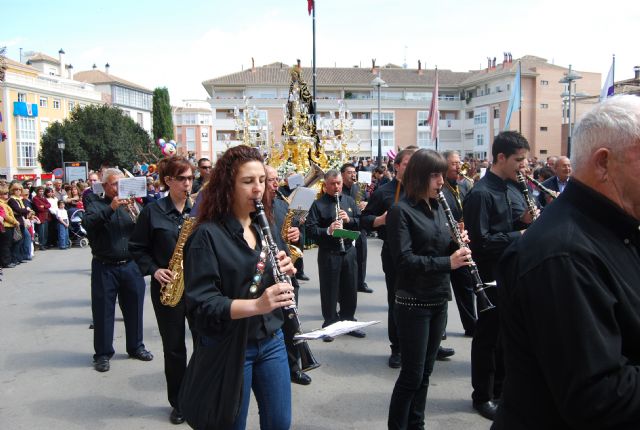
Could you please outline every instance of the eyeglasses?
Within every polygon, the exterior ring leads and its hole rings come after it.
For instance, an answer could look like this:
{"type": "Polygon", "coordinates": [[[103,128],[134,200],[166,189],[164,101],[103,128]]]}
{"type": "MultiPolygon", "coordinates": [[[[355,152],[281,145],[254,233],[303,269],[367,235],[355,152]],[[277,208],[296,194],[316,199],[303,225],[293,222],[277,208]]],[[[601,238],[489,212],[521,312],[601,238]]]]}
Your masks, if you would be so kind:
{"type": "Polygon", "coordinates": [[[175,180],[181,182],[193,181],[194,180],[194,176],[185,176],[179,175],[172,178],[175,180]]]}
{"type": "Polygon", "coordinates": [[[279,178],[270,178],[266,180],[268,181],[266,182],[277,182],[275,183],[279,182],[279,178]]]}
{"type": "Polygon", "coordinates": [[[212,166],[199,166],[199,168],[204,170],[208,170],[212,169],[212,166]]]}

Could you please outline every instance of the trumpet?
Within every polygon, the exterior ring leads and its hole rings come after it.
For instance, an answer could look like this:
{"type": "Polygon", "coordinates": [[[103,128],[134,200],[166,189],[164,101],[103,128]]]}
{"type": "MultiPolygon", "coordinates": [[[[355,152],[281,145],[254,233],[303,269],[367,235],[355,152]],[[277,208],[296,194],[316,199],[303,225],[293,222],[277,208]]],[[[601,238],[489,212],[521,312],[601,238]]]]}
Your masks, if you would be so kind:
{"type": "Polygon", "coordinates": [[[468,171],[470,170],[470,165],[468,162],[464,162],[460,167],[460,169],[458,173],[459,176],[465,179],[471,183],[472,186],[474,182],[474,181],[471,177],[467,176],[468,171]]]}
{"type": "MultiPolygon", "coordinates": [[[[480,313],[495,308],[489,299],[485,291],[486,286],[480,278],[479,271],[476,264],[470,255],[469,255],[466,260],[472,264],[468,266],[475,283],[474,292],[477,298],[478,310],[480,313]]],[[[444,210],[450,230],[452,236],[459,248],[468,247],[462,238],[462,236],[457,223],[454,218],[451,210],[442,191],[438,191],[438,199],[444,210]]]]}
{"type": "Polygon", "coordinates": [[[128,200],[128,202],[126,206],[126,209],[131,218],[132,222],[136,223],[137,219],[140,214],[140,209],[137,204],[135,197],[131,196],[128,200]]]}

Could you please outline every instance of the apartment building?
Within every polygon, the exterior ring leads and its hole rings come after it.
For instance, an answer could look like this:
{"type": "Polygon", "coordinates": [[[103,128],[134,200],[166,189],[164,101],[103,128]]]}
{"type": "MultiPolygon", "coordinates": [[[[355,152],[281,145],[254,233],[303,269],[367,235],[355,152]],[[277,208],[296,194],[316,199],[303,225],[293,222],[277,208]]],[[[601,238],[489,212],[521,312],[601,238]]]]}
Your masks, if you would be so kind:
{"type": "Polygon", "coordinates": [[[211,106],[207,101],[193,100],[185,100],[182,107],[172,107],[172,115],[174,127],[174,134],[178,153],[185,156],[192,156],[197,160],[204,157],[214,160],[216,156],[213,145],[214,144],[213,133],[213,118],[211,106]]]}
{"type": "Polygon", "coordinates": [[[64,51],[60,50],[58,59],[40,53],[32,54],[24,64],[7,58],[6,63],[7,68],[4,82],[0,83],[0,129],[5,140],[0,144],[0,178],[11,179],[37,179],[43,174],[37,159],[40,146],[40,137],[52,122],[64,120],[75,107],[102,103],[102,97],[93,85],[72,80],[69,76],[72,66],[64,63],[64,51]]]}
{"type": "MultiPolygon", "coordinates": [[[[519,60],[522,68],[522,113],[511,120],[510,129],[520,129],[532,144],[532,155],[539,156],[563,154],[562,127],[567,113],[561,95],[568,87],[558,82],[568,70],[535,56],[526,56],[514,61],[505,53],[502,63],[496,64],[495,58],[489,61],[486,69],[466,72],[456,72],[444,69],[438,69],[439,97],[439,137],[437,142],[437,150],[455,149],[466,155],[488,158],[493,137],[504,128],[504,120],[519,60]]],[[[380,89],[380,133],[383,153],[410,145],[435,149],[436,142],[430,140],[430,129],[426,122],[436,77],[436,70],[424,70],[419,61],[417,69],[409,69],[390,64],[380,67],[373,63],[370,68],[317,68],[317,110],[321,118],[337,117],[338,101],[343,100],[352,114],[355,136],[348,146],[362,156],[373,156],[377,155],[378,125],[378,88],[371,84],[378,75],[387,84],[380,89]]],[[[204,81],[203,85],[209,94],[213,117],[214,145],[217,151],[238,141],[233,112],[237,108],[242,110],[246,99],[257,109],[278,140],[283,118],[283,107],[288,96],[290,81],[289,66],[282,63],[272,63],[204,81]]],[[[600,73],[579,72],[582,78],[573,89],[584,93],[599,94],[600,73]]],[[[302,74],[311,87],[311,68],[302,68],[302,74]]]]}

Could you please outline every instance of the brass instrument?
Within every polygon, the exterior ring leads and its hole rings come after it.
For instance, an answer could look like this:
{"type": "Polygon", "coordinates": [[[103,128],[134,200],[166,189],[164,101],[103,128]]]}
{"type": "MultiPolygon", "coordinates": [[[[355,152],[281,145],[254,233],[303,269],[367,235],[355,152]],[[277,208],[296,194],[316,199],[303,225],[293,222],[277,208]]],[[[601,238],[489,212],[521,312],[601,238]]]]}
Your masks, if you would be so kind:
{"type": "Polygon", "coordinates": [[[288,231],[291,227],[293,221],[296,216],[301,217],[306,215],[307,211],[297,210],[293,209],[289,209],[285,217],[281,231],[281,235],[288,248],[289,252],[291,258],[293,263],[303,256],[303,251],[299,248],[291,243],[288,239],[288,231]]]}
{"type": "Polygon", "coordinates": [[[132,222],[136,223],[141,211],[136,202],[135,197],[131,196],[128,200],[128,202],[125,208],[125,209],[128,213],[132,221],[132,222]]]}
{"type": "Polygon", "coordinates": [[[460,169],[458,173],[458,175],[470,182],[472,186],[474,185],[474,181],[471,177],[467,176],[467,174],[470,169],[470,165],[468,162],[464,162],[460,167],[460,169]]]}
{"type": "Polygon", "coordinates": [[[539,190],[540,191],[546,194],[553,199],[556,199],[559,195],[560,193],[556,191],[552,190],[548,188],[538,181],[532,177],[528,175],[524,176],[535,185],[539,190]]]}
{"type": "MultiPolygon", "coordinates": [[[[191,233],[195,224],[195,218],[186,216],[180,228],[180,232],[175,247],[168,265],[168,269],[172,272],[172,280],[165,284],[161,285],[160,294],[160,300],[162,304],[166,306],[175,307],[180,301],[184,291],[183,249],[187,239],[191,233]]],[[[190,201],[189,193],[187,190],[187,197],[190,201]]]]}
{"type": "Polygon", "coordinates": [[[291,204],[291,202],[290,198],[286,197],[279,189],[275,189],[277,190],[275,191],[278,196],[289,205],[291,204]]]}
{"type": "MultiPolygon", "coordinates": [[[[262,235],[267,243],[268,249],[268,257],[273,269],[274,277],[277,282],[287,283],[291,285],[291,281],[290,277],[281,271],[278,265],[277,256],[279,252],[277,245],[274,239],[265,213],[263,203],[259,200],[255,200],[256,213],[255,218],[260,228],[262,235]]],[[[294,340],[294,344],[299,349],[301,360],[301,370],[306,372],[321,366],[315,359],[306,341],[304,340],[294,340]]],[[[285,319],[284,324],[291,324],[291,330],[297,335],[303,333],[301,327],[297,307],[294,300],[294,305],[282,309],[285,319]]]]}
{"type": "MultiPolygon", "coordinates": [[[[334,195],[336,205],[335,209],[336,215],[336,221],[340,221],[340,217],[339,213],[340,211],[340,207],[339,192],[334,195]]],[[[340,247],[340,255],[345,255],[346,251],[344,243],[344,239],[342,237],[339,239],[340,247]]]]}
{"type": "Polygon", "coordinates": [[[358,187],[358,191],[354,197],[355,203],[359,206],[361,202],[365,199],[366,195],[366,189],[368,185],[367,183],[355,182],[358,187]]]}
{"type": "Polygon", "coordinates": [[[522,172],[518,171],[516,172],[517,180],[521,188],[521,191],[524,197],[528,212],[530,213],[533,222],[536,220],[538,216],[536,212],[536,205],[529,193],[528,187],[526,181],[525,176],[522,172]]]}
{"type": "MultiPolygon", "coordinates": [[[[484,290],[487,288],[481,279],[479,273],[477,266],[470,255],[469,255],[466,260],[472,264],[468,266],[475,283],[474,292],[477,298],[478,310],[479,312],[483,312],[495,308],[495,307],[490,301],[484,290]]],[[[442,191],[438,191],[438,199],[444,210],[450,230],[452,236],[459,248],[468,248],[468,244],[464,242],[456,221],[442,191]]]]}

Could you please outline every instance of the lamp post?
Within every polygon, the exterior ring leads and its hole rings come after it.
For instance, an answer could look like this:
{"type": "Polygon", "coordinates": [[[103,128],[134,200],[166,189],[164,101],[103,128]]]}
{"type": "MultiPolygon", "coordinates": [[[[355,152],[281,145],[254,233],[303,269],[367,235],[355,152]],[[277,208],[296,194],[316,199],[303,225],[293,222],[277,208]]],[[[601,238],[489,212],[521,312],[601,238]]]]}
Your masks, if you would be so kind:
{"type": "Polygon", "coordinates": [[[64,159],[63,152],[65,148],[65,143],[63,139],[61,138],[60,137],[57,141],[57,145],[59,150],[60,150],[61,156],[61,160],[63,173],[63,177],[62,179],[64,183],[65,181],[65,176],[64,159]]]}
{"type": "Polygon", "coordinates": [[[382,155],[381,132],[381,110],[380,101],[381,87],[388,87],[385,81],[378,75],[376,78],[371,81],[371,85],[377,88],[377,101],[378,123],[378,167],[382,166],[382,155]]]}
{"type": "Polygon", "coordinates": [[[567,157],[571,158],[571,148],[572,132],[571,109],[572,87],[575,81],[582,78],[582,76],[573,71],[570,64],[568,71],[565,76],[558,82],[562,84],[567,84],[568,88],[568,106],[567,110],[568,122],[567,152],[567,157]]]}

